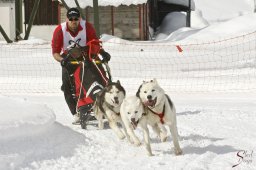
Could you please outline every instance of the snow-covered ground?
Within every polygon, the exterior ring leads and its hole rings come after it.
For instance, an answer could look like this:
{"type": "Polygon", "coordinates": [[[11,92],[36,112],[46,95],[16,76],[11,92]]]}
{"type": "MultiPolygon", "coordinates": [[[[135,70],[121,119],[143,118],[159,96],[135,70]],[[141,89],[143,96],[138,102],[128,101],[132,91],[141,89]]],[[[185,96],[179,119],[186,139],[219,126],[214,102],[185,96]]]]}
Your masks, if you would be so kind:
{"type": "MultiPolygon", "coordinates": [[[[217,170],[235,169],[248,170],[256,170],[256,132],[256,105],[255,76],[255,57],[250,59],[253,63],[250,69],[250,73],[254,73],[249,76],[250,81],[242,81],[238,84],[251,82],[250,89],[245,92],[239,90],[231,92],[227,86],[223,92],[206,91],[190,93],[168,92],[177,108],[178,129],[180,137],[180,144],[184,155],[175,156],[172,149],[173,145],[171,137],[162,144],[150,128],[152,151],[156,155],[148,158],[144,146],[136,147],[128,143],[126,139],[120,141],[109,128],[102,130],[97,130],[96,126],[97,122],[92,122],[88,130],[83,130],[78,126],[71,125],[73,119],[65,102],[61,91],[53,93],[33,95],[19,93],[10,95],[6,94],[0,96],[0,170],[32,169],[53,170],[58,169],[75,170],[121,169],[128,170],[141,169],[146,170],[151,169],[172,170],[202,170],[206,169],[217,170]]],[[[190,43],[215,39],[239,36],[256,30],[256,14],[247,14],[227,21],[212,25],[200,30],[192,30],[183,28],[170,35],[164,40],[151,43],[169,43],[177,39],[181,43],[190,43]]],[[[136,88],[123,83],[129,95],[134,94],[140,82],[135,82],[136,88]]],[[[111,36],[104,36],[103,39],[108,42],[123,41],[111,36]]],[[[133,81],[135,79],[123,78],[117,73],[113,72],[115,81],[118,74],[121,82],[133,81]]],[[[243,74],[240,68],[233,68],[233,74],[241,78],[243,74]]],[[[45,43],[34,39],[23,43],[29,44],[45,43]]],[[[243,5],[237,0],[231,4],[238,8],[243,5]]],[[[112,62],[117,61],[115,53],[111,50],[112,62]]],[[[0,79],[2,83],[5,72],[0,69],[0,79]]],[[[59,80],[53,78],[49,81],[56,81],[56,86],[60,85],[59,80]]],[[[251,50],[251,56],[255,56],[255,45],[251,50]]],[[[208,9],[212,6],[206,4],[200,8],[208,9]]],[[[136,132],[142,140],[142,133],[139,129],[136,132]]],[[[147,44],[152,42],[138,42],[138,45],[147,44]]],[[[193,79],[187,79],[188,83],[194,84],[193,79]]],[[[219,16],[218,10],[223,11],[217,8],[214,13],[219,16]]],[[[38,55],[50,56],[46,52],[38,55]]],[[[249,0],[246,0],[244,5],[248,5],[249,0]]],[[[0,51],[1,58],[5,51],[0,51]]],[[[226,12],[229,18],[230,12],[226,12]]],[[[168,84],[173,82],[166,80],[168,84]]],[[[210,18],[215,18],[212,14],[210,18]]]]}
{"type": "MultiPolygon", "coordinates": [[[[150,131],[153,152],[156,156],[148,157],[144,146],[136,147],[131,145],[126,140],[120,141],[110,129],[98,130],[95,127],[88,130],[83,130],[78,126],[71,125],[72,119],[65,104],[62,96],[40,96],[42,97],[23,96],[18,99],[11,97],[0,97],[1,111],[0,131],[2,135],[0,139],[0,169],[6,170],[11,169],[40,169],[44,170],[53,169],[96,169],[121,169],[130,170],[141,169],[146,170],[150,169],[177,170],[183,169],[187,170],[210,169],[215,170],[232,169],[232,166],[241,163],[234,169],[254,170],[256,166],[255,161],[255,143],[256,137],[255,132],[256,108],[255,95],[249,94],[201,94],[187,95],[173,94],[172,96],[177,108],[178,127],[180,136],[180,144],[183,150],[184,154],[180,156],[175,156],[172,149],[172,139],[168,138],[167,142],[161,143],[152,131],[150,131]],[[245,150],[248,154],[254,152],[251,158],[249,155],[242,160],[236,155],[241,150],[245,150]]],[[[135,131],[142,140],[142,131],[135,131]]],[[[241,156],[245,155],[240,153],[241,156]]]]}

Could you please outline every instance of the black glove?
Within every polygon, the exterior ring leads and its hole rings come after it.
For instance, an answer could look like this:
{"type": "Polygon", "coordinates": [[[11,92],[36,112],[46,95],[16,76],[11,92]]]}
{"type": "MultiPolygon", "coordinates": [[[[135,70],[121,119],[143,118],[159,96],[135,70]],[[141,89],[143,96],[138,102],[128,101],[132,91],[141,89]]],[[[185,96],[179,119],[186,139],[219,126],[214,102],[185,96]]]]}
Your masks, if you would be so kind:
{"type": "Polygon", "coordinates": [[[72,65],[70,62],[70,57],[68,55],[70,54],[65,55],[65,54],[60,55],[64,58],[60,61],[61,66],[66,69],[69,73],[70,74],[74,73],[74,72],[78,67],[80,65],[72,65]]]}
{"type": "Polygon", "coordinates": [[[69,64],[69,60],[67,56],[63,55],[62,56],[63,58],[60,62],[61,66],[63,67],[67,67],[69,64]]]}
{"type": "Polygon", "coordinates": [[[102,55],[103,60],[102,61],[103,63],[106,62],[110,61],[111,57],[109,53],[103,50],[99,53],[102,55]]]}

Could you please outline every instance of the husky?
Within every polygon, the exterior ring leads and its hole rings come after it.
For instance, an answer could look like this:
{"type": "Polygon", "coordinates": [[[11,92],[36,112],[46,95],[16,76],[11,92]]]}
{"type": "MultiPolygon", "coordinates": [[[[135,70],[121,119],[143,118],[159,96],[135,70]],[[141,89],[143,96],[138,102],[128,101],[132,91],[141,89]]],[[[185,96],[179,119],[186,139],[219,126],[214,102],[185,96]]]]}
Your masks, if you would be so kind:
{"type": "MultiPolygon", "coordinates": [[[[120,108],[123,101],[126,93],[125,90],[120,83],[119,79],[117,82],[112,82],[110,83],[103,89],[97,94],[95,102],[93,108],[95,115],[95,116],[98,121],[98,126],[99,130],[104,128],[103,117],[106,117],[109,123],[110,128],[113,130],[120,139],[124,139],[125,135],[120,128],[117,123],[119,122],[123,125],[120,114],[120,108]]],[[[126,130],[124,128],[124,130],[126,134],[126,130]]]]}
{"type": "Polygon", "coordinates": [[[176,155],[181,155],[182,151],[179,144],[178,137],[177,123],[176,116],[176,110],[174,105],[170,98],[159,85],[156,79],[155,79],[148,81],[144,81],[140,86],[136,94],[136,96],[140,98],[144,106],[148,109],[150,114],[154,114],[158,116],[158,119],[163,125],[167,125],[169,128],[171,133],[174,146],[174,151],[176,155]]]}
{"type": "Polygon", "coordinates": [[[159,121],[159,119],[157,115],[152,114],[148,114],[148,111],[141,101],[137,96],[130,96],[126,98],[125,98],[121,106],[121,107],[120,111],[122,120],[127,130],[128,137],[129,141],[137,146],[141,145],[140,141],[136,135],[135,135],[134,131],[139,125],[143,130],[144,141],[146,148],[147,152],[149,156],[153,156],[150,144],[150,139],[148,125],[147,127],[148,123],[156,133],[161,139],[161,141],[165,141],[167,137],[167,132],[166,130],[159,121]]]}

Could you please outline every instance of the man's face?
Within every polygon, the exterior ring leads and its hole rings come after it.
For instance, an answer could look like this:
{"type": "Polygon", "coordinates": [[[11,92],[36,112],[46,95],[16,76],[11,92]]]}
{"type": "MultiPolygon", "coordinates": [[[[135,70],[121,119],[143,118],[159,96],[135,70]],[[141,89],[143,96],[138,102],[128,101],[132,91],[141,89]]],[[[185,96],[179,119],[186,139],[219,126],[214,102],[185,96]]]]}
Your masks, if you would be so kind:
{"type": "Polygon", "coordinates": [[[68,18],[68,26],[70,30],[74,32],[75,31],[77,30],[79,24],[80,18],[76,17],[72,17],[68,18]]]}

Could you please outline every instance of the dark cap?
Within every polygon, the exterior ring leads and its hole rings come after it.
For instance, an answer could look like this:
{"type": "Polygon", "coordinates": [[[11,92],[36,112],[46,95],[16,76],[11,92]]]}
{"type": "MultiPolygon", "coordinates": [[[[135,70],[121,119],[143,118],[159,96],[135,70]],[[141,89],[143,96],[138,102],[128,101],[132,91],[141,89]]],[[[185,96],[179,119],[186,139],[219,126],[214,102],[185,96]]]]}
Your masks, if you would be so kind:
{"type": "Polygon", "coordinates": [[[67,18],[76,17],[80,18],[78,17],[80,17],[80,13],[78,9],[76,8],[70,8],[69,10],[68,8],[67,14],[67,18]]]}

